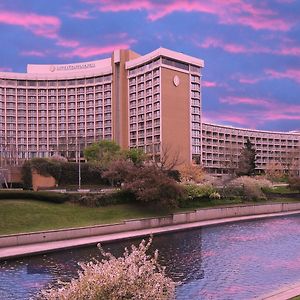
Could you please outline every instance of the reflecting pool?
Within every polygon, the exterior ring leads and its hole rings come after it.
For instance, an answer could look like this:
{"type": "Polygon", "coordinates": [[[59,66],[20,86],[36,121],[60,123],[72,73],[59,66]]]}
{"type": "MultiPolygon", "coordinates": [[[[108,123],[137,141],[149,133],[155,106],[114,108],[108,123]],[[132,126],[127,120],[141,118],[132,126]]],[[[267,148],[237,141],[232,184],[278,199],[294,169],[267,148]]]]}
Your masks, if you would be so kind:
{"type": "MultiPolygon", "coordinates": [[[[167,267],[167,273],[176,281],[182,283],[176,288],[176,300],[210,299],[231,300],[259,299],[261,295],[275,291],[285,285],[300,282],[300,215],[243,222],[208,227],[163,235],[155,236],[151,251],[157,248],[160,252],[160,262],[167,267]]],[[[0,300],[32,299],[40,289],[59,280],[68,280],[72,277],[76,276],[78,268],[77,261],[90,261],[93,257],[100,258],[99,250],[93,246],[15,260],[0,263],[0,300]]],[[[122,242],[114,243],[104,245],[105,250],[109,250],[116,255],[123,253],[123,248],[133,243],[139,244],[140,239],[122,242]]]]}

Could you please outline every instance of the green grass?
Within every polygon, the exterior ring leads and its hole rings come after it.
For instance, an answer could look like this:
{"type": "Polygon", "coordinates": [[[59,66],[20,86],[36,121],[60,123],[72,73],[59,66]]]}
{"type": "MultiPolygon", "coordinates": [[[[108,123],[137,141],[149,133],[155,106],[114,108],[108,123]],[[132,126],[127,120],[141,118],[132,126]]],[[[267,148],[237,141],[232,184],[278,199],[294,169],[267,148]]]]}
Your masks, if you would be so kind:
{"type": "MultiPolygon", "coordinates": [[[[122,204],[91,208],[77,205],[68,202],[60,204],[51,203],[27,199],[22,200],[0,200],[0,235],[56,229],[114,223],[128,219],[149,217],[162,216],[174,212],[181,212],[188,211],[199,208],[204,208],[226,206],[230,206],[242,204],[254,204],[271,203],[267,201],[255,202],[243,202],[239,199],[223,200],[200,201],[191,203],[186,207],[176,209],[170,212],[158,211],[152,211],[148,208],[132,204],[122,204]]],[[[300,199],[277,199],[271,202],[299,202],[300,199]]]]}
{"type": "Polygon", "coordinates": [[[69,203],[58,204],[29,200],[2,200],[0,203],[0,235],[25,232],[64,228],[77,227],[118,222],[122,220],[134,218],[139,218],[163,215],[163,212],[150,211],[135,205],[126,204],[120,205],[114,205],[103,207],[91,208],[69,203]]]}
{"type": "Polygon", "coordinates": [[[295,296],[297,297],[290,298],[289,300],[300,300],[300,296],[295,296]]]}
{"type": "Polygon", "coordinates": [[[296,194],[300,192],[298,191],[292,190],[288,187],[290,186],[280,186],[276,187],[263,189],[267,192],[270,193],[275,193],[284,195],[285,194],[289,194],[294,193],[296,194]]]}

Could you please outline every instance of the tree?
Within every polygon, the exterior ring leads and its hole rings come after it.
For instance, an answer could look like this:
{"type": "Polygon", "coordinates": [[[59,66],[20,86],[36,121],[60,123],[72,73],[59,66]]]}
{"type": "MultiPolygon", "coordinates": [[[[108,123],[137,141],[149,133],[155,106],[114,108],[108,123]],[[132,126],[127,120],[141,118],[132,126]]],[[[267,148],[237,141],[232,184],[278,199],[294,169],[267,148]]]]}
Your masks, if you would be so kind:
{"type": "Polygon", "coordinates": [[[205,172],[201,166],[200,165],[192,164],[185,164],[181,167],[180,172],[180,176],[181,182],[190,183],[200,183],[204,178],[205,172]]]}
{"type": "Polygon", "coordinates": [[[107,171],[103,172],[103,177],[109,180],[113,183],[120,185],[122,189],[132,194],[139,203],[144,203],[151,207],[156,208],[169,209],[178,205],[178,200],[183,197],[184,192],[182,187],[174,180],[168,177],[166,173],[160,169],[152,165],[149,166],[143,165],[138,166],[127,160],[119,160],[111,163],[107,171]]]}
{"type": "Polygon", "coordinates": [[[249,139],[248,137],[246,143],[244,147],[241,151],[239,158],[237,173],[240,176],[250,176],[255,174],[256,162],[256,151],[249,139]]]}
{"type": "Polygon", "coordinates": [[[273,181],[278,181],[284,177],[283,165],[279,162],[274,161],[270,162],[266,165],[265,173],[268,178],[273,181]]]}
{"type": "Polygon", "coordinates": [[[145,153],[141,149],[135,148],[131,148],[133,149],[125,150],[123,151],[125,158],[130,160],[131,161],[136,165],[141,165],[146,159],[147,158],[145,153]]]}
{"type": "Polygon", "coordinates": [[[168,300],[174,298],[175,284],[172,279],[168,278],[165,273],[165,268],[158,263],[158,251],[156,250],[153,257],[146,254],[152,242],[152,237],[147,243],[143,240],[137,248],[132,244],[130,252],[126,247],[123,256],[116,258],[110,253],[104,251],[100,245],[98,246],[104,258],[100,261],[94,260],[88,263],[78,263],[83,271],[78,272],[78,279],[74,279],[60,288],[55,288],[47,290],[41,292],[41,298],[48,300],[58,299],[71,300],[84,300],[88,299],[111,300],[123,299],[142,300],[168,300]]]}
{"type": "Polygon", "coordinates": [[[177,207],[179,199],[183,197],[184,193],[183,188],[174,180],[168,177],[163,171],[159,169],[154,166],[145,166],[138,168],[133,172],[129,173],[124,182],[124,189],[130,192],[135,195],[136,200],[142,203],[148,204],[150,207],[166,209],[169,209],[173,207],[177,207]]]}
{"type": "Polygon", "coordinates": [[[121,153],[120,146],[114,142],[106,140],[102,140],[100,141],[92,144],[84,149],[84,156],[87,161],[90,161],[99,163],[102,167],[107,167],[111,161],[115,160],[120,158],[122,154],[121,153]]]}

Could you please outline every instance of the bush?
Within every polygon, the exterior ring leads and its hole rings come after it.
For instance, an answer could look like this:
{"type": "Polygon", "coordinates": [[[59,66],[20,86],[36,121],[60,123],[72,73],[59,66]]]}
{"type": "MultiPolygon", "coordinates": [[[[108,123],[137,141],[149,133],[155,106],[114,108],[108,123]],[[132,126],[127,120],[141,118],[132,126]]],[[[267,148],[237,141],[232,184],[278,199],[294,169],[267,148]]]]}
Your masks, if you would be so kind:
{"type": "Polygon", "coordinates": [[[21,170],[21,176],[23,183],[23,187],[26,189],[31,189],[32,187],[32,170],[34,170],[39,174],[43,176],[51,176],[55,178],[56,182],[58,182],[60,178],[61,174],[61,165],[60,161],[43,158],[36,158],[29,160],[24,162],[24,163],[21,170]]]}
{"type": "Polygon", "coordinates": [[[184,186],[188,199],[195,201],[195,200],[208,199],[212,193],[214,193],[217,191],[210,185],[193,185],[189,184],[184,186]]]}
{"type": "Polygon", "coordinates": [[[251,201],[266,200],[266,197],[262,190],[264,188],[268,188],[272,186],[271,182],[265,179],[257,179],[250,177],[246,176],[242,176],[235,179],[230,182],[229,181],[229,186],[235,188],[242,188],[243,194],[243,199],[251,201]]]}
{"type": "Polygon", "coordinates": [[[87,194],[81,195],[75,199],[74,200],[73,202],[77,203],[83,206],[92,207],[97,207],[110,205],[119,204],[129,203],[134,201],[134,195],[133,195],[127,191],[122,190],[118,190],[113,192],[107,193],[87,194]]]}
{"type": "Polygon", "coordinates": [[[147,204],[152,207],[155,208],[169,209],[178,206],[179,199],[183,197],[184,191],[182,187],[175,181],[171,179],[161,170],[153,166],[144,166],[137,169],[133,172],[129,173],[124,182],[124,189],[132,193],[137,201],[147,204]]]}
{"type": "MultiPolygon", "coordinates": [[[[102,175],[103,173],[103,169],[96,165],[92,163],[81,163],[80,168],[81,166],[81,183],[83,184],[100,185],[107,185],[109,184],[108,180],[104,179],[102,175]]],[[[59,181],[59,185],[77,185],[78,183],[79,171],[79,167],[78,163],[66,162],[61,164],[61,171],[62,175],[59,181]]]]}
{"type": "Polygon", "coordinates": [[[212,200],[219,200],[221,197],[219,193],[218,192],[214,192],[210,194],[209,198],[212,200]]]}
{"type": "Polygon", "coordinates": [[[119,186],[124,190],[130,193],[138,202],[146,204],[155,208],[169,209],[178,206],[178,201],[183,195],[183,190],[179,184],[174,180],[168,177],[164,171],[154,166],[135,165],[130,161],[118,160],[113,162],[112,162],[108,170],[104,172],[103,176],[119,186]]]}
{"type": "Polygon", "coordinates": [[[181,181],[180,178],[180,172],[177,170],[168,170],[166,171],[165,171],[167,176],[172,179],[176,181],[176,182],[180,182],[181,181]]]}
{"type": "Polygon", "coordinates": [[[26,189],[31,189],[32,187],[32,177],[31,162],[29,161],[25,161],[22,167],[21,172],[21,177],[23,184],[23,188],[26,189]]]}
{"type": "Polygon", "coordinates": [[[100,245],[98,246],[104,258],[102,261],[94,260],[88,263],[78,263],[83,270],[78,272],[78,279],[74,279],[70,282],[65,284],[60,288],[56,288],[45,290],[40,293],[40,299],[53,300],[53,299],[76,300],[96,299],[103,300],[131,299],[134,300],[168,300],[174,298],[175,288],[175,284],[171,279],[166,276],[164,268],[159,265],[158,260],[158,251],[156,250],[153,257],[146,254],[150,246],[152,239],[146,244],[144,239],[138,247],[131,245],[131,251],[126,249],[122,257],[116,258],[110,253],[104,252],[100,245]]]}
{"type": "Polygon", "coordinates": [[[23,191],[0,191],[0,200],[15,199],[28,199],[37,200],[54,203],[63,203],[69,200],[70,196],[67,194],[61,193],[47,192],[43,192],[23,191]]]}
{"type": "Polygon", "coordinates": [[[300,177],[290,177],[288,183],[289,181],[289,185],[292,190],[295,190],[300,192],[300,177]]]}

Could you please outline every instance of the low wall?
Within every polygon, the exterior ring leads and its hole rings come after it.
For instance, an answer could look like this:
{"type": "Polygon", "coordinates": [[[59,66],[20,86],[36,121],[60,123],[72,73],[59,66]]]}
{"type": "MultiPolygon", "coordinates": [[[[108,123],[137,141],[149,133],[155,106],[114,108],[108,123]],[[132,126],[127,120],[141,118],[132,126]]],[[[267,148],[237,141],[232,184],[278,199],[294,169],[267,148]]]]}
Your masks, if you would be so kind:
{"type": "Polygon", "coordinates": [[[32,187],[34,191],[36,191],[40,189],[51,188],[55,187],[56,183],[55,179],[51,176],[44,176],[40,174],[33,170],[32,173],[32,187]]]}
{"type": "Polygon", "coordinates": [[[93,226],[78,228],[44,231],[12,235],[0,236],[0,248],[14,246],[46,242],[63,240],[109,234],[136,230],[153,228],[202,221],[241,216],[266,214],[273,213],[286,212],[300,210],[300,202],[298,203],[278,203],[258,205],[245,205],[230,207],[223,207],[204,209],[200,209],[189,212],[172,214],[164,217],[129,220],[115,224],[93,226]]]}

